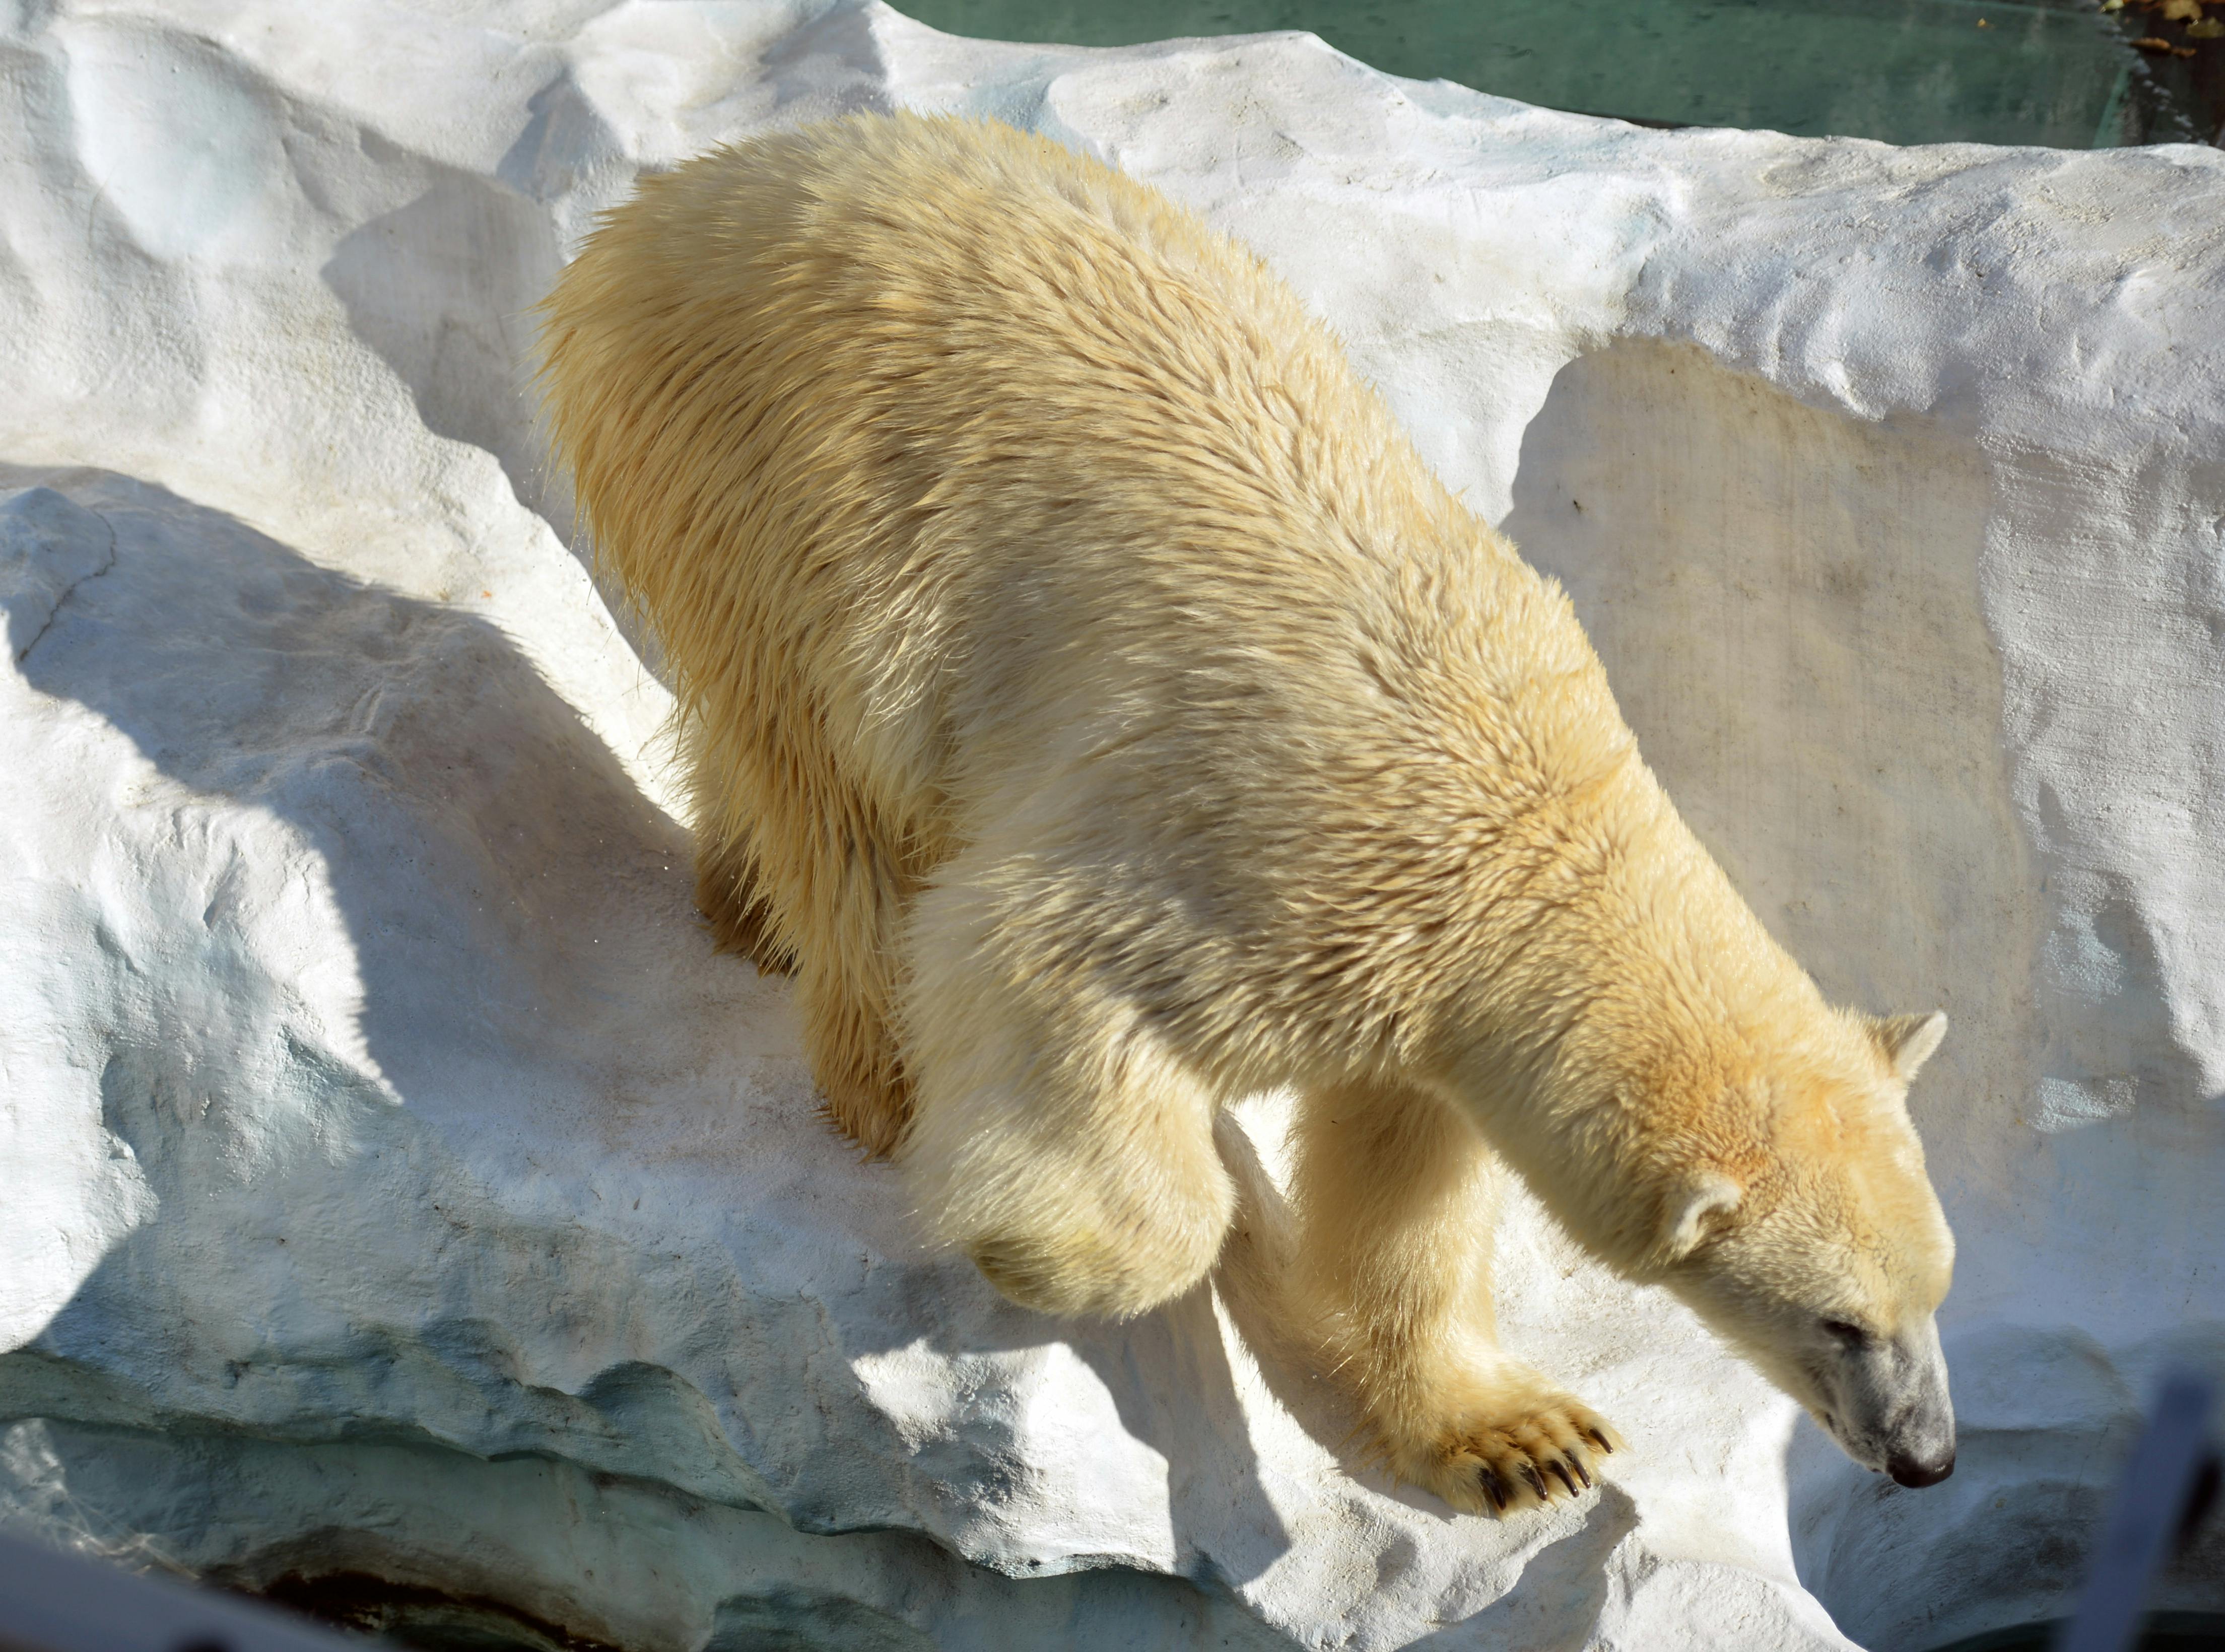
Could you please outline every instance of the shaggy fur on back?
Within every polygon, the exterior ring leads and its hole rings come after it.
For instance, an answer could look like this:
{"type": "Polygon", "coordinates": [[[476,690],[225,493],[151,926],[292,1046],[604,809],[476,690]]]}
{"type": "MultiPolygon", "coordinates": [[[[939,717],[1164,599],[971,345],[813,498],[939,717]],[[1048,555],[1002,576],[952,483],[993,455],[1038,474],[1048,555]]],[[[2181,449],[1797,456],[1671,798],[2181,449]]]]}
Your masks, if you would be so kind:
{"type": "Polygon", "coordinates": [[[1939,1028],[1835,1011],[1737,898],[1645,769],[1567,599],[1442,487],[1326,332],[1257,258],[1151,191],[1052,143],[990,123],[865,116],[733,146],[654,178],[598,230],[546,303],[547,416],[599,555],[656,632],[683,713],[703,906],[721,943],[795,975],[809,1056],[835,1123],[873,1155],[897,1154],[931,1222],[1011,1295],[1056,1312],[1136,1313],[1189,1288],[1214,1263],[1234,1206],[1211,1125],[1222,1103],[1271,1086],[1303,1092],[1282,1320],[1293,1343],[1342,1372],[1393,1468],[1467,1507],[1509,1506],[1585,1482],[1613,1431],[1493,1345],[1487,1287],[1491,1198],[1500,1159],[1521,1172],[1582,1242],[1628,1274],[1673,1282],[1814,1409],[1853,1408],[1812,1357],[1823,1319],[1920,1345],[1952,1253],[1900,1098],[1939,1028]]]}

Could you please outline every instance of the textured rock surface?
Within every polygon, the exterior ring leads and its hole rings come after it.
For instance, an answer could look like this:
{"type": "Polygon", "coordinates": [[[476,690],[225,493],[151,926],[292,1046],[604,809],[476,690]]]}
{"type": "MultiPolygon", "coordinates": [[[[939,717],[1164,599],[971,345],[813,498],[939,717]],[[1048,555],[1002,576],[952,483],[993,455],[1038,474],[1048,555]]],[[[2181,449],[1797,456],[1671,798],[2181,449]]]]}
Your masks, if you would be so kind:
{"type": "MultiPolygon", "coordinates": [[[[220,3],[22,6],[0,41],[0,1522],[257,1586],[352,1573],[432,1587],[627,1648],[1231,1645],[1918,1648],[2057,1610],[2157,1363],[2225,1351],[2225,157],[2190,149],[2078,155],[1639,131],[1376,75],[1299,36],[1081,54],[955,41],[859,5],[220,3]],[[1448,478],[1573,590],[1654,764],[1753,902],[1835,996],[1956,1019],[1917,1104],[1963,1255],[1944,1321],[1965,1435],[1956,1478],[1921,1494],[1861,1474],[1669,1301],[1604,1276],[1528,1209],[1509,1219],[1507,1335],[1619,1421],[1633,1445],[1597,1497],[1528,1521],[1459,1520],[1339,1457],[1345,1422],[1310,1385],[1246,1351],[1241,1293],[1203,1294],[1130,1327],[1062,1327],[1001,1305],[964,1265],[913,1245],[890,1171],[857,1164],[815,1121],[780,988],[706,952],[655,734],[666,703],[567,550],[515,377],[529,307],[592,215],[650,167],[767,123],[889,104],[990,112],[1096,151],[1252,243],[1336,326],[1448,478]]],[[[2170,1585],[2177,1605],[2225,1605],[2211,1549],[2170,1585]]],[[[1274,1108],[1246,1117],[1271,1161],[1274,1108]]]]}

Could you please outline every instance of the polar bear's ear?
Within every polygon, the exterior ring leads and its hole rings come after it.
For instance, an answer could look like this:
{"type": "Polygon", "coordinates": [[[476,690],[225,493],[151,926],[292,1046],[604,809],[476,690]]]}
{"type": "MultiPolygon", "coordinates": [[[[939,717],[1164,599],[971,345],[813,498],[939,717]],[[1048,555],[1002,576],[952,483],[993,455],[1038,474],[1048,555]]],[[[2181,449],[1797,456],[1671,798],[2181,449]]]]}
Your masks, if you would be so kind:
{"type": "Polygon", "coordinates": [[[1905,1083],[1912,1080],[1926,1060],[1937,1051],[1946,1032],[1948,1022],[1943,1012],[1935,1011],[1926,1014],[1914,1014],[1880,1018],[1873,1022],[1873,1034],[1885,1058],[1897,1077],[1905,1083]]]}
{"type": "Polygon", "coordinates": [[[1715,1169],[1702,1171],[1673,1190],[1664,1202],[1660,1241],[1661,1249],[1670,1261],[1682,1261],[1708,1237],[1720,1219],[1735,1211],[1742,1199],[1743,1189],[1730,1177],[1715,1169]]]}

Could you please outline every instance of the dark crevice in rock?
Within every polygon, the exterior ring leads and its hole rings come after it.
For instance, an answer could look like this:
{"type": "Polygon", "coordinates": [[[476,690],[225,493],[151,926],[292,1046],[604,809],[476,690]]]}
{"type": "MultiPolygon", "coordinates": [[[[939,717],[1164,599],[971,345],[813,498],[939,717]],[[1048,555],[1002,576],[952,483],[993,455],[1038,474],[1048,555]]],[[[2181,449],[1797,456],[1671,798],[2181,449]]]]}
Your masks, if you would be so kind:
{"type": "Polygon", "coordinates": [[[504,1601],[486,1595],[453,1592],[429,1586],[395,1581],[357,1570],[311,1575],[288,1572],[253,1592],[270,1602],[341,1628],[375,1635],[431,1652],[624,1652],[612,1643],[574,1632],[504,1601]]]}

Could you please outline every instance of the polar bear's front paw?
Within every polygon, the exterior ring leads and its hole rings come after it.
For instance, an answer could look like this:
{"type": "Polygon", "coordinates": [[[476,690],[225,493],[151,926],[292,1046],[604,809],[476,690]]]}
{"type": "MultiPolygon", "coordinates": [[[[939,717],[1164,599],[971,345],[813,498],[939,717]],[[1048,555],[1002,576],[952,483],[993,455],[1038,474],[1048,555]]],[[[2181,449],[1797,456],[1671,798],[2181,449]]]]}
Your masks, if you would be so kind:
{"type": "Polygon", "coordinates": [[[1582,1494],[1597,1478],[1599,1461],[1624,1443],[1607,1420],[1581,1402],[1535,1379],[1509,1383],[1495,1396],[1480,1383],[1463,1396],[1465,1402],[1433,1429],[1381,1429],[1387,1467],[1397,1478],[1432,1492],[1463,1512],[1501,1514],[1582,1494]]]}

